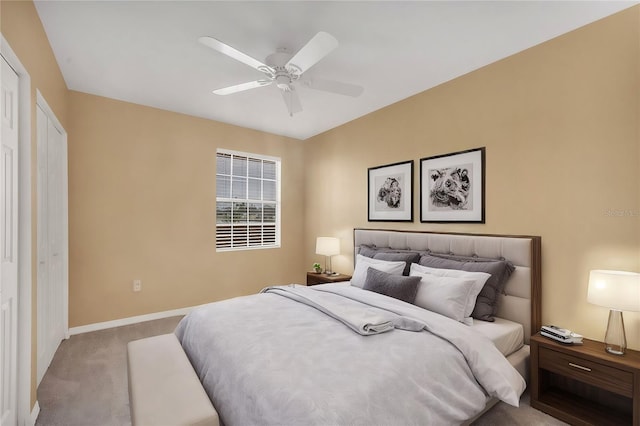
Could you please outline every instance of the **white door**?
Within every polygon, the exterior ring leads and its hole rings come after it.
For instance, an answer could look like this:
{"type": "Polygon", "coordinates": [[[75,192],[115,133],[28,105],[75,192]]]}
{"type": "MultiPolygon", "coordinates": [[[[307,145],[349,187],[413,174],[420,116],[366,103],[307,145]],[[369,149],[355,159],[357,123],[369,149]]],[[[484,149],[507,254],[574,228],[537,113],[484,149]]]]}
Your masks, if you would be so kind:
{"type": "Polygon", "coordinates": [[[0,102],[1,115],[0,119],[1,135],[0,174],[0,271],[1,278],[0,285],[0,425],[13,425],[17,423],[16,395],[17,389],[17,339],[18,251],[17,243],[18,237],[18,76],[5,60],[1,58],[0,83],[1,87],[0,102]]]}
{"type": "Polygon", "coordinates": [[[37,110],[38,164],[38,288],[37,296],[38,300],[38,342],[37,383],[39,384],[52,360],[61,341],[66,337],[66,319],[65,300],[66,294],[65,271],[66,254],[64,216],[66,212],[64,205],[65,200],[66,168],[64,142],[63,134],[56,126],[48,115],[38,105],[37,110]]]}

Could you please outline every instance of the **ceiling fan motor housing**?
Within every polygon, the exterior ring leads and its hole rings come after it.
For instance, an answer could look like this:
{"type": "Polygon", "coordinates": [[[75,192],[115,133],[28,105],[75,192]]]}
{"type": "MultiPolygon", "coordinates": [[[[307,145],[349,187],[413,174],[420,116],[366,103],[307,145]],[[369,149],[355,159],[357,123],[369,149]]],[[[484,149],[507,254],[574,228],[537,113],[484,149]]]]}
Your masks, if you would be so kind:
{"type": "Polygon", "coordinates": [[[287,67],[286,65],[292,56],[283,49],[279,49],[278,51],[268,56],[265,61],[267,65],[271,67],[276,72],[271,77],[274,81],[279,89],[287,91],[291,89],[290,84],[299,78],[300,74],[295,66],[291,67],[287,67]]]}

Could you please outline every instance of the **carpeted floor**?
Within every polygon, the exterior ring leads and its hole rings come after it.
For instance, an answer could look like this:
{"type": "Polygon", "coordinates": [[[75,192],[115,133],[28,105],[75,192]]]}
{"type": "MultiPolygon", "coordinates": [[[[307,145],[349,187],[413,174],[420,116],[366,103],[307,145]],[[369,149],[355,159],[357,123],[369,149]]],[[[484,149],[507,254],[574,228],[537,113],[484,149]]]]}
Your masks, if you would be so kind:
{"type": "MultiPolygon", "coordinates": [[[[151,336],[172,332],[182,317],[174,317],[72,336],[69,340],[63,341],[41,383],[38,390],[38,399],[40,406],[40,412],[36,426],[123,426],[131,424],[129,412],[126,365],[126,345],[129,341],[151,336]]],[[[553,426],[566,424],[528,406],[530,397],[525,393],[522,398],[520,408],[515,408],[501,402],[473,424],[477,426],[502,425],[516,426],[549,425],[553,426]]]]}
{"type": "Polygon", "coordinates": [[[76,335],[62,342],[38,389],[38,399],[40,407],[40,413],[36,422],[37,426],[122,426],[131,424],[129,413],[126,350],[126,344],[130,341],[161,334],[172,332],[182,317],[173,317],[104,330],[76,335]]]}

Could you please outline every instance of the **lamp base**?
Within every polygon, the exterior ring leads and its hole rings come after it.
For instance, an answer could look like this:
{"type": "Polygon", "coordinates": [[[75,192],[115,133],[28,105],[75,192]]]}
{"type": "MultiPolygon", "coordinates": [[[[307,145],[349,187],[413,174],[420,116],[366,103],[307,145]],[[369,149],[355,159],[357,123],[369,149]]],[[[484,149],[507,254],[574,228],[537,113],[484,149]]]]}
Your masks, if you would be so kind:
{"type": "Polygon", "coordinates": [[[605,336],[605,348],[606,352],[616,355],[624,355],[627,346],[622,313],[621,311],[611,309],[609,315],[607,329],[605,336]]]}
{"type": "Polygon", "coordinates": [[[607,352],[614,355],[624,355],[625,352],[621,350],[617,349],[614,348],[616,347],[606,346],[605,348],[606,352],[607,352]]]}
{"type": "Polygon", "coordinates": [[[332,275],[334,274],[331,269],[331,256],[326,256],[325,259],[325,267],[324,274],[328,276],[332,275]]]}

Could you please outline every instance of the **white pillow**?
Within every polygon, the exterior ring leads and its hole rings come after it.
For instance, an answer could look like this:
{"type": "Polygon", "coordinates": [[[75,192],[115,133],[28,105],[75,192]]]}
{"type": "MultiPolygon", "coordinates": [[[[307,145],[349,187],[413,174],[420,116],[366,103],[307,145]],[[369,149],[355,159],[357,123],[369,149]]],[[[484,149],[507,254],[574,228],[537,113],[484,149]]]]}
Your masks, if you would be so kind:
{"type": "Polygon", "coordinates": [[[368,267],[371,267],[380,271],[386,272],[390,274],[398,275],[402,275],[404,269],[407,263],[403,261],[387,261],[366,257],[359,254],[356,257],[356,263],[351,281],[351,285],[361,288],[363,288],[366,279],[368,267]]]}
{"type": "MultiPolygon", "coordinates": [[[[438,285],[446,284],[450,284],[455,287],[463,285],[471,287],[466,292],[464,288],[451,288],[452,295],[448,295],[449,299],[455,299],[454,294],[458,292],[458,296],[464,301],[463,318],[470,317],[475,305],[477,297],[486,282],[492,275],[482,272],[474,272],[446,269],[432,268],[413,263],[410,270],[410,276],[419,276],[430,275],[443,278],[450,278],[450,280],[440,280],[438,285]]],[[[414,304],[429,310],[437,311],[426,306],[431,306],[435,303],[437,304],[438,300],[432,301],[433,296],[429,296],[422,287],[426,287],[422,283],[419,287],[414,304]]],[[[458,321],[463,321],[458,318],[457,312],[455,316],[458,321]]],[[[445,293],[439,297],[447,296],[445,293]]],[[[429,280],[432,284],[435,280],[429,280]]],[[[451,315],[442,314],[451,317],[451,315]]]]}

